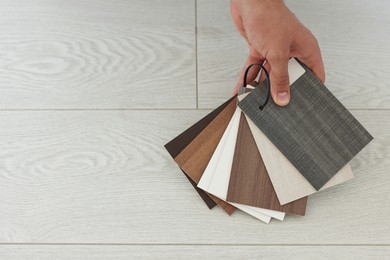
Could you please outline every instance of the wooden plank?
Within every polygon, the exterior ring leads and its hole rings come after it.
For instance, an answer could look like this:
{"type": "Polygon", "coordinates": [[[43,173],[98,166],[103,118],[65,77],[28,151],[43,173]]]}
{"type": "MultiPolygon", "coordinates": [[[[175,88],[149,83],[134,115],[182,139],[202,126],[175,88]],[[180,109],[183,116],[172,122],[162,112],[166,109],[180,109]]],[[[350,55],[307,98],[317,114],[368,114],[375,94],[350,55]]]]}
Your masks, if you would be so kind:
{"type": "Polygon", "coordinates": [[[164,111],[0,111],[0,234],[0,242],[15,243],[142,243],[261,244],[277,244],[281,242],[291,244],[390,244],[390,206],[388,199],[390,192],[388,185],[390,162],[390,111],[351,111],[375,138],[351,163],[356,179],[310,196],[305,217],[287,216],[284,222],[274,221],[267,225],[238,211],[229,217],[219,208],[208,210],[201,199],[188,182],[164,148],[164,144],[206,115],[210,111],[164,111]]]}
{"type": "Polygon", "coordinates": [[[0,100],[0,109],[88,109],[93,108],[106,109],[129,108],[196,108],[195,45],[195,6],[193,0],[168,0],[163,2],[155,0],[148,1],[138,0],[129,1],[119,0],[113,1],[95,0],[75,1],[24,0],[18,1],[5,0],[0,2],[0,27],[2,32],[0,36],[0,84],[1,91],[0,100]],[[142,87],[150,91],[139,91],[142,87]],[[178,99],[177,90],[181,91],[178,99]]]}
{"type": "MultiPolygon", "coordinates": [[[[207,125],[211,123],[220,112],[222,112],[225,107],[229,104],[231,100],[230,99],[224,103],[193,125],[191,126],[183,132],[173,139],[166,144],[164,146],[173,159],[182,152],[185,147],[189,145],[193,139],[201,133],[207,125]]],[[[203,190],[197,187],[197,183],[188,176],[184,170],[182,170],[185,175],[204,201],[209,208],[210,209],[217,205],[215,201],[203,190]]]]}
{"type": "MultiPolygon", "coordinates": [[[[174,159],[179,166],[194,182],[198,183],[200,180],[211,158],[231,119],[237,106],[237,98],[235,97],[228,100],[228,104],[204,129],[204,130],[191,141],[174,159]]],[[[235,207],[216,197],[210,194],[209,194],[212,199],[230,215],[235,211],[235,207]]]]}
{"type": "MultiPolygon", "coordinates": [[[[226,201],[226,197],[230,178],[231,169],[237,136],[241,111],[237,107],[215,150],[206,167],[198,184],[198,187],[223,200],[226,201]]],[[[244,205],[232,203],[236,208],[253,216],[266,223],[270,222],[272,217],[279,220],[283,220],[285,215],[283,212],[277,212],[269,210],[251,207],[244,205]]]]}
{"type": "Polygon", "coordinates": [[[62,260],[72,259],[95,260],[103,259],[106,260],[113,259],[117,260],[140,259],[218,259],[224,260],[227,259],[295,259],[299,260],[306,259],[370,259],[388,259],[390,256],[390,246],[281,246],[250,246],[230,245],[226,246],[192,245],[112,245],[35,245],[2,245],[0,248],[0,253],[6,260],[19,260],[23,259],[36,260],[47,260],[58,259],[59,255],[62,260]]]}
{"type": "Polygon", "coordinates": [[[227,195],[227,201],[283,212],[290,214],[301,215],[305,215],[305,213],[307,202],[307,197],[302,198],[284,205],[280,204],[272,184],[259,151],[244,114],[241,111],[241,115],[233,161],[232,166],[230,180],[227,195]]]}
{"type": "Polygon", "coordinates": [[[201,0],[197,0],[197,31],[198,35],[197,39],[198,69],[198,102],[199,108],[213,108],[231,96],[248,54],[247,45],[236,29],[230,15],[230,2],[225,0],[217,0],[213,1],[201,0]]]}
{"type": "MultiPolygon", "coordinates": [[[[366,1],[362,0],[350,0],[341,2],[336,0],[314,2],[309,0],[296,1],[286,0],[287,4],[291,9],[314,34],[318,39],[321,47],[327,75],[326,85],[341,101],[347,108],[360,109],[390,109],[390,75],[387,70],[390,66],[390,16],[390,2],[385,0],[366,1]]],[[[211,108],[215,107],[230,95],[248,54],[246,43],[235,30],[229,11],[229,2],[222,0],[212,1],[198,0],[198,32],[199,108],[211,108]]]]}
{"type": "Polygon", "coordinates": [[[363,0],[349,0],[340,2],[336,0],[326,1],[318,1],[314,4],[310,0],[300,1],[288,0],[287,4],[296,14],[299,18],[313,33],[317,38],[320,44],[326,70],[326,85],[348,108],[359,109],[390,109],[390,76],[388,72],[390,65],[390,16],[390,1],[382,0],[367,1],[363,0]]]}

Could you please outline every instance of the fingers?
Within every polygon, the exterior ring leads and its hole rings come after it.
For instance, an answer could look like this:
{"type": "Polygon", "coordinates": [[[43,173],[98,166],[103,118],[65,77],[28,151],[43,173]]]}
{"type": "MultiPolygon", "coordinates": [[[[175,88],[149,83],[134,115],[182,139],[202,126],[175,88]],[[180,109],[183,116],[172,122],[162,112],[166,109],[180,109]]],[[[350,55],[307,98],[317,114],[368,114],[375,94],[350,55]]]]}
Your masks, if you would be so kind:
{"type": "MultiPolygon", "coordinates": [[[[265,64],[264,62],[263,66],[267,71],[269,74],[271,71],[271,67],[269,63],[270,62],[265,61],[265,64]]],[[[266,74],[262,71],[260,75],[259,82],[261,82],[265,80],[266,80],[266,74]]]]}
{"type": "Polygon", "coordinates": [[[267,59],[271,68],[270,76],[271,78],[271,94],[274,101],[277,105],[281,106],[285,106],[289,103],[290,99],[290,85],[289,80],[288,69],[289,53],[285,54],[270,55],[267,59]]]}
{"type": "MultiPolygon", "coordinates": [[[[257,63],[263,64],[264,60],[253,48],[251,48],[250,53],[240,74],[239,79],[236,85],[234,90],[233,95],[237,94],[238,90],[243,84],[243,80],[246,68],[250,65],[253,64],[259,64],[257,63]]],[[[248,73],[246,83],[250,83],[255,80],[259,72],[259,67],[255,66],[250,69],[248,73]]]]}
{"type": "Polygon", "coordinates": [[[233,3],[235,2],[231,1],[230,6],[230,10],[232,19],[238,31],[243,38],[248,42],[248,41],[243,24],[242,18],[239,11],[238,12],[237,6],[233,3]]]}
{"type": "Polygon", "coordinates": [[[314,53],[313,53],[308,56],[299,59],[305,64],[305,65],[309,67],[312,72],[319,78],[322,83],[326,82],[325,81],[325,71],[324,66],[321,55],[320,51],[319,50],[314,53]]]}
{"type": "Polygon", "coordinates": [[[320,80],[323,84],[325,81],[325,71],[323,62],[319,45],[317,41],[313,35],[309,32],[309,37],[304,41],[299,44],[298,57],[303,63],[311,69],[311,70],[320,80]]]}

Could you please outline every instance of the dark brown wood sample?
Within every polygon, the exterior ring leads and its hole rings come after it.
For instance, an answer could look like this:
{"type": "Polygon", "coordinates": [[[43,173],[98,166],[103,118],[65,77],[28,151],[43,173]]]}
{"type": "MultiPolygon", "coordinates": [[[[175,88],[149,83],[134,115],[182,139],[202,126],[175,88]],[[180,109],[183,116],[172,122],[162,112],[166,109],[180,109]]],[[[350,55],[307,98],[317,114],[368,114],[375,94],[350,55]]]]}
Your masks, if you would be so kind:
{"type": "MultiPolygon", "coordinates": [[[[195,183],[198,183],[219,142],[233,115],[236,108],[237,99],[235,96],[226,107],[215,118],[210,124],[206,126],[202,132],[192,140],[190,144],[183,149],[175,159],[177,163],[188,175],[195,183]]],[[[216,203],[220,206],[230,215],[235,211],[235,207],[219,199],[214,196],[210,195],[216,203]]]]}
{"type": "MultiPolygon", "coordinates": [[[[182,133],[178,136],[169,142],[164,146],[171,156],[174,158],[203,130],[230,102],[235,97],[233,97],[227,101],[214,110],[196,123],[182,133]]],[[[211,209],[216,206],[216,202],[210,198],[210,197],[206,192],[201,189],[197,187],[196,183],[183,171],[182,171],[196,190],[208,207],[211,209]]]]}
{"type": "Polygon", "coordinates": [[[209,196],[209,194],[202,190],[203,189],[198,188],[196,183],[182,170],[183,173],[189,181],[194,188],[205,203],[210,210],[218,204],[209,196]]]}
{"type": "Polygon", "coordinates": [[[221,105],[189,128],[169,142],[164,146],[173,158],[174,158],[204,129],[210,122],[214,120],[217,115],[222,112],[224,108],[230,104],[233,100],[237,98],[234,96],[221,105]]]}
{"type": "Polygon", "coordinates": [[[227,197],[227,201],[263,208],[274,210],[297,215],[304,215],[307,202],[307,197],[288,203],[282,206],[279,202],[271,181],[269,177],[263,161],[245,117],[242,113],[240,120],[238,133],[228,191],[227,197]]]}

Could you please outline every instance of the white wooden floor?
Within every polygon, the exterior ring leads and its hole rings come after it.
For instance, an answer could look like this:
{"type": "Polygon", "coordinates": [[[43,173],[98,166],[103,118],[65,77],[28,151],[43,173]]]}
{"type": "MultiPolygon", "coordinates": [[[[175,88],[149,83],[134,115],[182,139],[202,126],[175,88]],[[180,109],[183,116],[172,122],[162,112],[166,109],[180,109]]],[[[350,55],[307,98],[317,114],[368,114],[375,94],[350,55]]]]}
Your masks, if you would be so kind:
{"type": "Polygon", "coordinates": [[[288,216],[284,222],[272,221],[268,226],[238,211],[229,218],[220,208],[209,210],[170,158],[163,145],[229,97],[247,54],[246,46],[236,31],[230,18],[228,0],[108,0],[1,0],[0,8],[0,259],[201,259],[258,259],[262,257],[276,259],[390,259],[390,0],[353,0],[287,1],[288,5],[313,32],[320,42],[327,71],[327,85],[375,137],[374,141],[350,163],[356,176],[354,180],[310,197],[305,218],[288,216]]]}

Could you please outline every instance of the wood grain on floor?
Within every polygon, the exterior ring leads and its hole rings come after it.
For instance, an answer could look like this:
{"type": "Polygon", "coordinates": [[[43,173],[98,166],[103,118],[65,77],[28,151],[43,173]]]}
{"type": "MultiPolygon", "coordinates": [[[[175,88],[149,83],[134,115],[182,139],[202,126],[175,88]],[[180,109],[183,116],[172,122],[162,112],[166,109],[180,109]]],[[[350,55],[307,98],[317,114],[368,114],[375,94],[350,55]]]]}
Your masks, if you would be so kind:
{"type": "Polygon", "coordinates": [[[169,0],[165,1],[149,0],[116,1],[90,0],[51,1],[45,0],[30,1],[26,0],[17,1],[5,0],[0,2],[0,22],[1,26],[0,43],[0,109],[93,109],[154,108],[158,109],[177,108],[196,108],[195,39],[195,6],[193,0],[169,0]],[[180,98],[176,95],[180,88],[180,98]]]}
{"type": "Polygon", "coordinates": [[[390,213],[388,180],[390,164],[390,111],[353,111],[354,115],[376,138],[350,163],[356,177],[351,181],[310,196],[304,217],[287,216],[284,222],[273,221],[268,225],[237,211],[230,218],[219,207],[209,211],[163,147],[175,134],[182,132],[209,112],[204,110],[152,111],[0,111],[0,159],[0,243],[127,243],[228,244],[390,244],[390,213]],[[153,116],[155,120],[148,120],[153,116]]]}
{"type": "Polygon", "coordinates": [[[0,247],[0,255],[9,260],[29,259],[30,260],[49,260],[58,259],[59,254],[62,260],[80,259],[85,260],[115,260],[142,259],[192,259],[196,260],[201,259],[221,260],[232,259],[246,259],[250,260],[267,259],[278,260],[282,259],[305,260],[320,259],[318,260],[339,259],[353,260],[356,259],[386,259],[390,258],[390,246],[311,246],[310,248],[306,246],[246,246],[224,245],[220,246],[216,245],[212,246],[205,245],[195,246],[185,245],[181,246],[177,245],[123,245],[119,246],[111,245],[102,247],[98,245],[38,245],[33,247],[24,245],[8,245],[0,247]]]}
{"type": "Polygon", "coordinates": [[[267,225],[239,211],[229,217],[220,208],[208,209],[162,146],[230,97],[247,54],[247,46],[235,29],[229,13],[229,0],[147,0],[26,1],[2,0],[0,7],[0,259],[143,259],[147,258],[196,259],[207,256],[211,259],[256,259],[260,258],[285,259],[341,258],[346,259],[389,259],[390,231],[389,177],[390,159],[390,80],[388,70],[390,66],[390,2],[386,0],[307,1],[285,1],[319,39],[327,71],[327,85],[376,138],[350,162],[356,179],[310,196],[305,217],[287,216],[284,222],[274,221],[267,225]]]}

